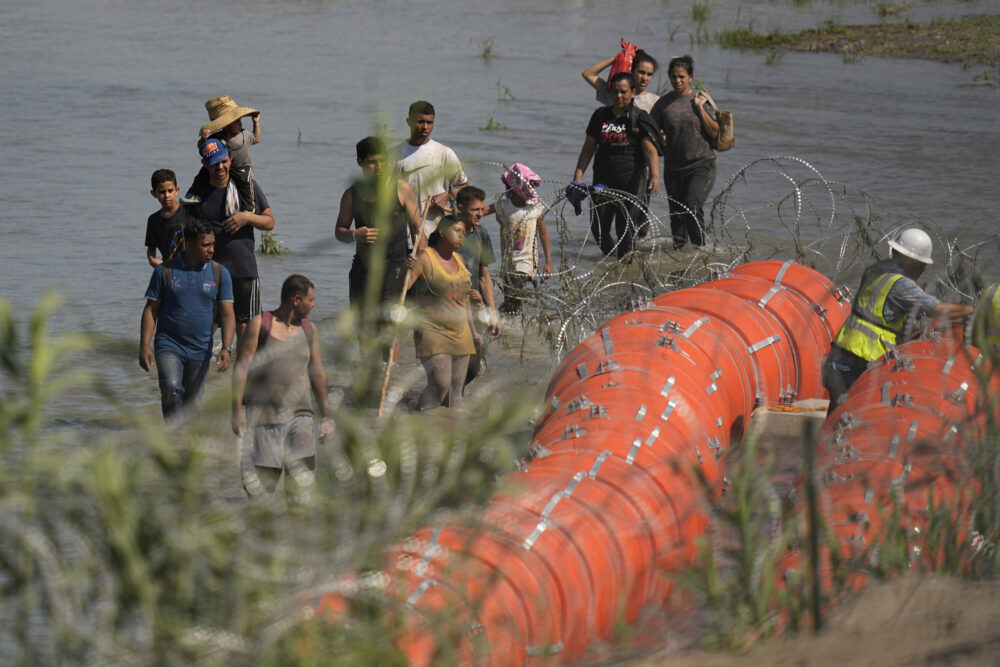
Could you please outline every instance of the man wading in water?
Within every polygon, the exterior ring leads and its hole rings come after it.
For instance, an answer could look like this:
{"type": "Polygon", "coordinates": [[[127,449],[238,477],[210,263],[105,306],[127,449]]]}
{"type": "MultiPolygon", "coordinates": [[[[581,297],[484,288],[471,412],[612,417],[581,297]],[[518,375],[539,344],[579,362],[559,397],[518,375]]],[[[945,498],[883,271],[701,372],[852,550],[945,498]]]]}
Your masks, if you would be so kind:
{"type": "Polygon", "coordinates": [[[251,495],[275,490],[283,471],[297,490],[306,491],[312,484],[316,460],[316,447],[313,429],[315,411],[320,414],[319,441],[324,441],[333,431],[327,400],[327,380],[322,361],[319,340],[315,326],[307,317],[316,302],[314,285],[302,275],[293,274],[284,281],[281,291],[281,304],[276,310],[262,313],[251,319],[241,340],[233,375],[232,426],[234,433],[243,437],[241,464],[245,490],[251,495]]]}

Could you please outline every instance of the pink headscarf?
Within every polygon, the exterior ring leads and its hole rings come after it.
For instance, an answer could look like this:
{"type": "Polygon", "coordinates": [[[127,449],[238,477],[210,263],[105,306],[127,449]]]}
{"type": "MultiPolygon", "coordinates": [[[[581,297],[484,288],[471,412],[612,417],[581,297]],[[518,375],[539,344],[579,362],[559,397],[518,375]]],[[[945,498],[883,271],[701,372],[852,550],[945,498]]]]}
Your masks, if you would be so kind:
{"type": "Polygon", "coordinates": [[[529,203],[534,204],[538,202],[538,198],[535,190],[540,184],[540,177],[528,167],[521,163],[515,163],[506,169],[501,177],[502,182],[508,187],[507,197],[511,198],[512,191],[529,203]]]}

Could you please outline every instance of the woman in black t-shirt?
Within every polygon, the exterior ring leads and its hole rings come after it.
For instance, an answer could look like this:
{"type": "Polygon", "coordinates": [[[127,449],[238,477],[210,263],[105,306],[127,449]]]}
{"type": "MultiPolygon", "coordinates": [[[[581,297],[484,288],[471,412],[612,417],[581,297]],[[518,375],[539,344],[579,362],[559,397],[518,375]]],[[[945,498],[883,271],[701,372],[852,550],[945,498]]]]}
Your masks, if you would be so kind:
{"type": "Polygon", "coordinates": [[[593,182],[613,191],[593,194],[591,213],[591,231],[606,256],[615,251],[620,259],[631,251],[637,224],[646,218],[639,209],[643,206],[641,195],[647,190],[654,195],[659,194],[659,164],[656,144],[657,132],[649,115],[633,105],[635,86],[631,73],[620,73],[611,78],[611,92],[614,103],[610,106],[598,108],[592,115],[586,131],[587,135],[579,156],[573,180],[580,181],[590,161],[594,157],[593,182]],[[612,240],[609,230],[614,219],[617,241],[612,240]],[[646,182],[646,166],[650,169],[651,178],[646,182]]]}

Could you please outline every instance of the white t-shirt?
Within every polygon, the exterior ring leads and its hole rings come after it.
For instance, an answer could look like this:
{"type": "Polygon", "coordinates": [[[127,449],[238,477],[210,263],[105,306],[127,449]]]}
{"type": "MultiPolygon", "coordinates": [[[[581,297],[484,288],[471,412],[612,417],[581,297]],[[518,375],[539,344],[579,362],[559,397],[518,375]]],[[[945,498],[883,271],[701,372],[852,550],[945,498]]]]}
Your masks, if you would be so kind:
{"type": "MultiPolygon", "coordinates": [[[[644,110],[648,113],[650,113],[659,96],[647,90],[635,96],[633,102],[635,106],[644,110]]],[[[613,104],[614,102],[608,89],[608,81],[602,78],[598,78],[596,93],[596,98],[598,102],[606,106],[613,104]]]]}
{"type": "MultiPolygon", "coordinates": [[[[422,215],[427,208],[430,197],[445,192],[468,181],[459,161],[453,150],[431,139],[426,143],[416,147],[406,142],[401,145],[401,158],[395,163],[401,177],[413,187],[419,206],[419,210],[422,215]]],[[[445,214],[440,209],[436,208],[425,213],[423,228],[426,237],[436,229],[438,223],[445,214]]]]}
{"type": "Polygon", "coordinates": [[[541,202],[520,207],[513,204],[506,196],[502,196],[495,204],[495,214],[501,230],[501,276],[518,271],[534,278],[538,272],[537,221],[543,216],[545,208],[541,202]]]}

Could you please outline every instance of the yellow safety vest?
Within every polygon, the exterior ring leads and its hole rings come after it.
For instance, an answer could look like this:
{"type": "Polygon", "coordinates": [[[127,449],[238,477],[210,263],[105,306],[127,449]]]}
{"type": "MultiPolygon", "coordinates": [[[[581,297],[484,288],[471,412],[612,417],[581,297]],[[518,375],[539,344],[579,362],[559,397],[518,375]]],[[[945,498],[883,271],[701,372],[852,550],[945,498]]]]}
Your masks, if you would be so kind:
{"type": "Polygon", "coordinates": [[[852,304],[851,314],[833,341],[835,345],[867,361],[872,361],[881,357],[890,349],[896,346],[898,334],[903,330],[907,319],[905,315],[893,324],[885,320],[883,313],[889,293],[897,281],[905,276],[901,273],[879,273],[871,272],[863,282],[852,304]]]}
{"type": "Polygon", "coordinates": [[[996,359],[1000,356],[1000,283],[993,283],[987,287],[981,295],[976,307],[973,323],[973,343],[984,353],[996,359]]]}

